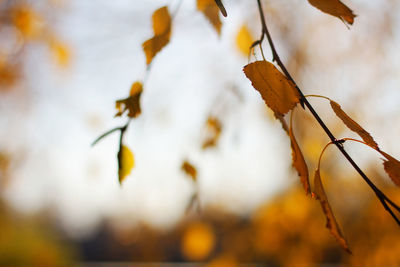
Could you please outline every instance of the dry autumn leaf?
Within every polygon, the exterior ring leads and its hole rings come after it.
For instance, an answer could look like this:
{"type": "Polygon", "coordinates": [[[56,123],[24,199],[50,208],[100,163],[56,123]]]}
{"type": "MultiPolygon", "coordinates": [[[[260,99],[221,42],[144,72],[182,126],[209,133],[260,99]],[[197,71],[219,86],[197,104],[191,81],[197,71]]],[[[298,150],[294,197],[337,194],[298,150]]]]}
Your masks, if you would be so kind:
{"type": "Polygon", "coordinates": [[[221,32],[222,23],[221,23],[219,15],[219,7],[214,0],[197,0],[197,9],[202,12],[213,26],[219,35],[221,32]]]}
{"type": "Polygon", "coordinates": [[[319,169],[317,169],[315,173],[314,182],[314,193],[316,197],[320,202],[323,211],[327,219],[326,227],[330,230],[331,234],[334,236],[341,246],[345,251],[351,254],[348,244],[344,237],[334,215],[329,203],[324,189],[322,183],[319,169]]]}
{"type": "Polygon", "coordinates": [[[299,94],[294,84],[285,77],[273,64],[266,61],[256,61],[245,66],[243,70],[247,78],[251,81],[253,86],[261,95],[266,104],[276,113],[282,115],[293,109],[300,100],[299,94]]]}
{"type": "Polygon", "coordinates": [[[277,119],[281,124],[283,130],[289,135],[290,135],[289,132],[289,128],[284,118],[284,115],[279,114],[275,113],[274,114],[275,119],[277,119]]]}
{"type": "Polygon", "coordinates": [[[215,147],[219,139],[222,129],[222,125],[218,118],[211,116],[210,116],[207,121],[206,124],[208,130],[209,135],[205,140],[202,145],[202,148],[205,149],[211,147],[215,147]]]}
{"type": "Polygon", "coordinates": [[[382,151],[379,151],[386,159],[383,164],[386,172],[394,183],[399,187],[400,187],[400,161],[399,161],[386,153],[382,151]]]}
{"type": "MultiPolygon", "coordinates": [[[[308,168],[303,155],[297,142],[293,133],[293,131],[291,127],[290,127],[288,133],[291,141],[292,155],[292,164],[293,166],[297,171],[304,189],[306,192],[306,194],[309,194],[310,192],[309,175],[308,168]]],[[[283,126],[286,125],[281,122],[283,126]]]]}
{"type": "Polygon", "coordinates": [[[219,8],[221,12],[224,17],[227,17],[227,13],[225,8],[221,0],[215,0],[215,2],[219,8]]]}
{"type": "Polygon", "coordinates": [[[189,162],[186,160],[182,163],[181,168],[181,169],[195,181],[196,181],[197,177],[197,171],[195,167],[189,162]]]}
{"type": "Polygon", "coordinates": [[[236,37],[236,44],[238,49],[243,55],[248,56],[249,56],[250,50],[251,45],[254,43],[254,39],[246,25],[243,25],[239,30],[236,37]]]}
{"type": "Polygon", "coordinates": [[[169,13],[168,8],[165,6],[156,10],[152,15],[153,27],[154,36],[150,39],[144,42],[142,46],[146,56],[146,64],[149,65],[152,61],[156,54],[165,46],[169,43],[171,31],[171,17],[169,13]]]}
{"type": "Polygon", "coordinates": [[[130,149],[126,146],[122,145],[120,150],[118,153],[118,170],[119,182],[122,183],[125,178],[129,175],[134,166],[134,156],[130,149]]]}
{"type": "Polygon", "coordinates": [[[116,115],[114,116],[120,116],[128,110],[128,114],[127,115],[132,118],[136,117],[141,114],[140,99],[143,88],[142,87],[142,83],[138,82],[136,82],[132,84],[130,92],[130,96],[128,98],[122,99],[116,101],[116,108],[118,111],[116,115]]]}
{"type": "Polygon", "coordinates": [[[354,19],[356,16],[350,8],[349,8],[340,1],[338,0],[308,0],[310,4],[317,8],[318,9],[323,12],[339,18],[340,19],[346,24],[347,23],[351,25],[354,23],[354,19]]]}
{"type": "Polygon", "coordinates": [[[376,149],[380,149],[379,148],[377,144],[374,140],[372,136],[365,130],[356,122],[352,119],[342,110],[340,105],[334,101],[330,100],[330,104],[332,108],[335,113],[343,122],[349,129],[357,133],[364,141],[366,143],[370,146],[376,149]]]}

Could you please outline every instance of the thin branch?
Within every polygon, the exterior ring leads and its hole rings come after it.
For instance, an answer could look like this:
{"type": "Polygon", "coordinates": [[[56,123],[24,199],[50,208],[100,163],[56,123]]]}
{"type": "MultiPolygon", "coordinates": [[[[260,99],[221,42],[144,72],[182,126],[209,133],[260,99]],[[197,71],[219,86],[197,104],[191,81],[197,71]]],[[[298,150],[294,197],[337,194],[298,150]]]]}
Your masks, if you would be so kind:
{"type": "Polygon", "coordinates": [[[175,9],[171,14],[172,20],[174,19],[178,12],[182,4],[183,0],[178,0],[178,1],[177,5],[175,9]]]}
{"type": "Polygon", "coordinates": [[[105,137],[114,132],[119,130],[121,131],[123,127],[117,127],[115,128],[114,128],[108,131],[101,135],[94,141],[93,142],[91,145],[92,146],[94,146],[101,140],[105,137]]]}
{"type": "Polygon", "coordinates": [[[352,166],[360,175],[368,185],[374,192],[384,207],[390,214],[400,227],[400,219],[395,215],[387,204],[388,203],[393,207],[398,210],[398,206],[395,204],[379,189],[374,184],[360,168],[346,151],[344,148],[343,143],[336,139],[335,137],[320,117],[306,98],[290,74],[281,60],[274,45],[273,41],[269,32],[267,26],[261,2],[260,0],[257,0],[259,12],[260,14],[263,34],[267,37],[269,45],[271,49],[273,57],[273,61],[275,61],[289,80],[290,80],[294,83],[296,88],[300,95],[300,102],[304,109],[304,105],[307,107],[329,138],[336,146],[343,155],[352,166]]]}

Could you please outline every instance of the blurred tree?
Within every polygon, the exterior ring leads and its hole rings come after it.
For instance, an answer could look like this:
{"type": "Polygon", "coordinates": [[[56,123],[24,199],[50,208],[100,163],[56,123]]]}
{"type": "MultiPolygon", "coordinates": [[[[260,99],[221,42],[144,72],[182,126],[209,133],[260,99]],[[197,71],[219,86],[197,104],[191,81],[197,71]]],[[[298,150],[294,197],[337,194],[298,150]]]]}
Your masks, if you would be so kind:
{"type": "Polygon", "coordinates": [[[43,44],[48,47],[55,62],[61,66],[67,66],[70,59],[70,52],[68,46],[62,42],[52,28],[51,23],[47,17],[50,15],[49,9],[56,9],[57,7],[49,1],[45,7],[32,1],[18,0],[19,1],[7,0],[0,1],[0,90],[6,90],[10,89],[24,78],[24,59],[29,51],[31,46],[35,44],[43,44]]]}
{"type": "Polygon", "coordinates": [[[40,219],[34,217],[28,218],[14,213],[3,204],[2,200],[0,203],[0,266],[69,266],[76,258],[75,251],[64,241],[60,240],[60,235],[55,233],[55,230],[44,222],[43,217],[40,219]]]}

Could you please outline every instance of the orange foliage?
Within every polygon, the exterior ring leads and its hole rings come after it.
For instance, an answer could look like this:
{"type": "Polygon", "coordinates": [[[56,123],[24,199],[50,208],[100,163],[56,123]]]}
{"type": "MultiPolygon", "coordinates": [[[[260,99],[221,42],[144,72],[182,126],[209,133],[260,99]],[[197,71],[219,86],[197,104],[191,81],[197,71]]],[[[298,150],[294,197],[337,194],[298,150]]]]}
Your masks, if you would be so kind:
{"type": "Polygon", "coordinates": [[[146,64],[149,65],[152,61],[155,56],[162,48],[166,46],[169,42],[171,31],[171,18],[167,7],[166,6],[156,10],[153,14],[152,18],[153,22],[153,28],[154,36],[150,39],[144,42],[142,46],[146,56],[146,64]]]}
{"type": "Polygon", "coordinates": [[[182,238],[182,252],[185,257],[189,260],[196,261],[203,260],[209,256],[215,245],[215,236],[212,227],[206,223],[202,222],[195,222],[191,224],[186,229],[182,238]]]}

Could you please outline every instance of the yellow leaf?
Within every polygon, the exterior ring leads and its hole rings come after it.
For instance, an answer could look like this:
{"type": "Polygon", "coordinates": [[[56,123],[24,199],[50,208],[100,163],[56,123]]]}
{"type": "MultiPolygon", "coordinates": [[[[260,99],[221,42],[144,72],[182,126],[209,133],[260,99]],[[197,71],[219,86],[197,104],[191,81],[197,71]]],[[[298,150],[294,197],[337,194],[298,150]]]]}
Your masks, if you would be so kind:
{"type": "Polygon", "coordinates": [[[122,145],[121,149],[118,153],[118,170],[119,182],[122,183],[122,182],[130,173],[134,166],[134,156],[130,149],[126,146],[122,145]]]}
{"type": "Polygon", "coordinates": [[[336,239],[344,250],[351,254],[351,252],[338,224],[329,203],[324,189],[322,183],[319,169],[317,169],[315,173],[314,182],[314,192],[316,196],[316,197],[320,202],[322,209],[327,219],[327,223],[326,226],[330,231],[331,233],[336,239]]]}
{"type": "Polygon", "coordinates": [[[219,35],[221,31],[222,24],[220,20],[219,13],[219,8],[214,0],[197,0],[197,9],[202,12],[213,26],[219,35]]]}
{"type": "Polygon", "coordinates": [[[352,119],[342,110],[340,105],[337,103],[331,100],[330,103],[332,108],[335,113],[343,122],[349,129],[357,133],[364,141],[366,143],[376,149],[379,149],[377,144],[374,140],[372,136],[365,130],[356,122],[352,119]]]}
{"type": "Polygon", "coordinates": [[[181,169],[195,181],[196,181],[197,177],[197,171],[195,167],[189,162],[185,160],[182,164],[181,167],[181,169]]]}
{"type": "Polygon", "coordinates": [[[61,66],[66,66],[69,64],[70,58],[70,51],[68,47],[64,44],[60,42],[56,41],[51,44],[51,48],[53,56],[56,62],[61,66]]]}
{"type": "Polygon", "coordinates": [[[293,130],[291,126],[289,129],[289,136],[291,141],[292,155],[292,164],[293,166],[297,171],[304,189],[306,192],[306,194],[309,194],[310,192],[309,175],[308,168],[303,155],[297,142],[293,133],[293,130]]]}
{"type": "Polygon", "coordinates": [[[254,43],[254,39],[248,29],[246,25],[243,25],[237,34],[236,39],[236,43],[237,47],[239,50],[243,55],[248,56],[250,52],[250,48],[253,43],[254,43]]]}
{"type": "Polygon", "coordinates": [[[312,5],[323,12],[339,18],[340,19],[345,23],[347,22],[347,23],[351,25],[354,23],[354,19],[356,16],[350,8],[349,8],[340,1],[338,0],[308,0],[311,5],[312,5]]]}
{"type": "Polygon", "coordinates": [[[205,149],[211,147],[215,147],[219,139],[222,129],[222,125],[218,118],[211,116],[210,116],[207,121],[206,123],[209,135],[205,140],[202,145],[202,148],[205,149]]]}
{"type": "Polygon", "coordinates": [[[142,46],[146,56],[146,65],[150,64],[157,53],[165,46],[169,43],[171,31],[171,17],[169,13],[168,8],[165,6],[156,10],[152,15],[154,36],[148,40],[143,43],[142,46]]]}
{"type": "Polygon", "coordinates": [[[122,99],[116,101],[116,108],[118,111],[116,115],[115,114],[116,117],[120,116],[128,110],[128,114],[127,115],[132,118],[134,118],[140,115],[141,114],[140,99],[143,88],[142,87],[142,83],[138,82],[136,82],[132,84],[130,92],[130,96],[128,98],[122,99]]]}
{"type": "Polygon", "coordinates": [[[388,160],[384,160],[384,161],[383,165],[386,172],[394,183],[399,187],[400,187],[400,161],[399,161],[388,154],[382,151],[378,151],[388,160]]]}
{"type": "Polygon", "coordinates": [[[289,110],[293,109],[300,100],[299,94],[293,83],[289,80],[272,64],[266,61],[256,61],[245,66],[243,70],[248,79],[252,82],[253,87],[259,92],[267,105],[269,107],[276,113],[281,115],[286,114],[289,110]]]}

